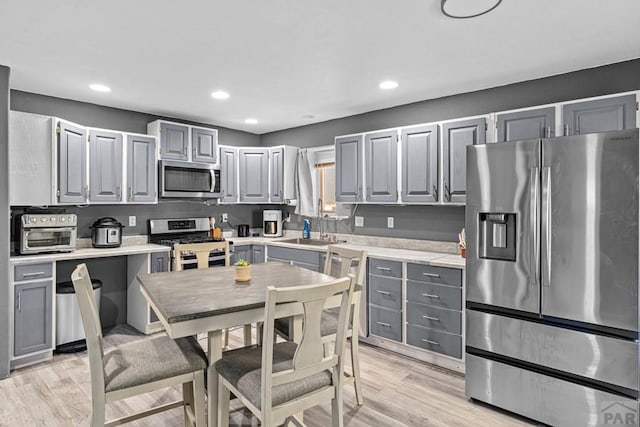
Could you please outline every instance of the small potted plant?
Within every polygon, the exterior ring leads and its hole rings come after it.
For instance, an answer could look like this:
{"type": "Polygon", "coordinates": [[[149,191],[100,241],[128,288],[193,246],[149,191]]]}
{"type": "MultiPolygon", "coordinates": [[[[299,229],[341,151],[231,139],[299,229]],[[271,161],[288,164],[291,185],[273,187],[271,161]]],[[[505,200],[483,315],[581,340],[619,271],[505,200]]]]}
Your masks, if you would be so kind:
{"type": "Polygon", "coordinates": [[[250,276],[250,270],[251,266],[249,262],[243,259],[239,259],[235,264],[235,280],[239,282],[243,282],[250,281],[251,277],[250,276]]]}

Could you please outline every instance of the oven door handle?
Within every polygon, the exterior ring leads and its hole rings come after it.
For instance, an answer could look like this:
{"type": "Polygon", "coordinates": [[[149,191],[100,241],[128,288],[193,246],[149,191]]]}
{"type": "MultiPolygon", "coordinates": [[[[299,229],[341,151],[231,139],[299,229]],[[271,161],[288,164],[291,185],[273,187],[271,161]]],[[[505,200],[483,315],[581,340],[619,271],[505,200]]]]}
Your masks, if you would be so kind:
{"type": "Polygon", "coordinates": [[[38,231],[42,232],[57,231],[68,231],[72,232],[76,230],[76,227],[46,227],[42,228],[34,227],[31,227],[27,228],[23,228],[23,231],[27,233],[38,231]]]}
{"type": "Polygon", "coordinates": [[[214,169],[210,169],[211,181],[211,185],[210,192],[213,193],[215,192],[215,188],[216,182],[215,171],[214,169]]]}

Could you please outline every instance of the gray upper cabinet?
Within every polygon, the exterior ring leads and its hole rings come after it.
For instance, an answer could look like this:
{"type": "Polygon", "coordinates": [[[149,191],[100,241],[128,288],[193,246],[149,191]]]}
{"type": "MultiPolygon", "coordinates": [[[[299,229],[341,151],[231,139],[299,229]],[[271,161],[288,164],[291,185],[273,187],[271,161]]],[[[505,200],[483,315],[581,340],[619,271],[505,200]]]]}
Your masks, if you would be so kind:
{"type": "Polygon", "coordinates": [[[269,200],[268,187],[268,155],[269,149],[265,148],[240,148],[239,153],[239,201],[246,203],[267,203],[269,200]]]}
{"type": "Polygon", "coordinates": [[[192,152],[192,160],[196,162],[213,163],[217,163],[217,156],[218,134],[217,130],[211,129],[193,127],[191,130],[192,152]]]}
{"type": "Polygon", "coordinates": [[[336,190],[336,202],[358,202],[362,201],[362,170],[363,138],[362,134],[353,136],[337,137],[335,141],[336,176],[335,180],[336,190]]]}
{"type": "Polygon", "coordinates": [[[366,187],[365,200],[368,202],[388,202],[392,203],[397,201],[397,140],[398,142],[397,130],[392,130],[365,134],[365,176],[366,187]]]}
{"type": "Polygon", "coordinates": [[[555,136],[555,107],[546,107],[510,113],[498,114],[496,118],[497,136],[496,142],[500,142],[521,140],[551,137],[555,136]]]}
{"type": "Polygon", "coordinates": [[[123,138],[121,133],[102,130],[90,129],[88,138],[89,150],[89,200],[93,203],[113,203],[122,201],[123,155],[123,138]]]}
{"type": "Polygon", "coordinates": [[[66,121],[60,120],[57,127],[58,141],[57,149],[58,153],[57,165],[58,169],[58,202],[64,204],[68,203],[73,204],[83,204],[87,202],[88,191],[87,184],[87,129],[66,121]]]}
{"type": "Polygon", "coordinates": [[[442,202],[463,203],[466,201],[466,147],[470,145],[484,144],[486,139],[486,120],[483,116],[482,118],[463,120],[444,123],[442,127],[443,169],[443,181],[442,202]]]}
{"type": "Polygon", "coordinates": [[[222,146],[220,147],[221,185],[221,191],[222,195],[220,199],[221,202],[237,202],[237,177],[238,155],[238,149],[234,147],[222,146]]]}
{"type": "Polygon", "coordinates": [[[53,281],[50,279],[45,281],[38,281],[21,283],[14,286],[14,327],[13,334],[14,350],[13,354],[15,357],[39,351],[51,349],[53,344],[53,318],[52,313],[53,281]]]}
{"type": "Polygon", "coordinates": [[[189,128],[187,125],[183,125],[161,122],[160,127],[161,158],[165,159],[182,160],[188,160],[189,134],[189,128]]]}
{"type": "Polygon", "coordinates": [[[128,134],[126,137],[127,155],[127,202],[132,203],[154,203],[157,199],[157,143],[155,138],[150,136],[128,134]]]}
{"type": "Polygon", "coordinates": [[[270,149],[270,166],[271,170],[270,197],[272,203],[284,203],[284,147],[279,147],[270,149]]]}
{"type": "Polygon", "coordinates": [[[401,129],[402,157],[402,183],[401,197],[403,203],[420,203],[437,202],[439,193],[438,185],[438,126],[434,124],[401,129]]]}
{"type": "Polygon", "coordinates": [[[633,129],[637,127],[636,120],[636,111],[637,107],[635,94],[626,95],[574,103],[570,103],[563,105],[563,131],[564,135],[569,135],[584,134],[617,130],[633,129]]]}

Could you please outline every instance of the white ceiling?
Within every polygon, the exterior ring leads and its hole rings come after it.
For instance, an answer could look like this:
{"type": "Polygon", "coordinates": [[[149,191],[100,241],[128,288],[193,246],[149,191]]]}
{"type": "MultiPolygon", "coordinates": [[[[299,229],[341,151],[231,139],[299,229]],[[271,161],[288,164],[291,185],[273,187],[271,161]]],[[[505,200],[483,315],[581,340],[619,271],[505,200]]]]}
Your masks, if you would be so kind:
{"type": "Polygon", "coordinates": [[[469,20],[453,20],[440,14],[440,0],[183,0],[115,0],[103,1],[69,0],[0,0],[0,64],[11,67],[11,87],[15,89],[207,123],[258,133],[273,131],[418,101],[577,70],[640,57],[640,0],[506,0],[492,13],[469,20]],[[377,88],[380,80],[395,79],[401,86],[387,92],[377,88]],[[98,82],[112,87],[111,93],[93,93],[87,85],[98,82]],[[226,101],[214,100],[209,94],[218,88],[228,91],[232,96],[226,101]],[[257,125],[245,125],[244,119],[250,117],[260,120],[257,125]]]}

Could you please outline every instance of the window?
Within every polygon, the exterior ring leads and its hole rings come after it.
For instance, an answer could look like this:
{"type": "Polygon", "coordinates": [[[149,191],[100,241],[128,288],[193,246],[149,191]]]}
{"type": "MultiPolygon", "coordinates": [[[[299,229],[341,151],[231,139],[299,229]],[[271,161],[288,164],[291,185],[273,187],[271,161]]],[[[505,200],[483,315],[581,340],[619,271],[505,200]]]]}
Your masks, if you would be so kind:
{"type": "Polygon", "coordinates": [[[335,189],[335,162],[328,162],[326,163],[316,163],[316,168],[318,176],[318,191],[320,202],[319,210],[321,215],[334,215],[336,212],[335,189]]]}

